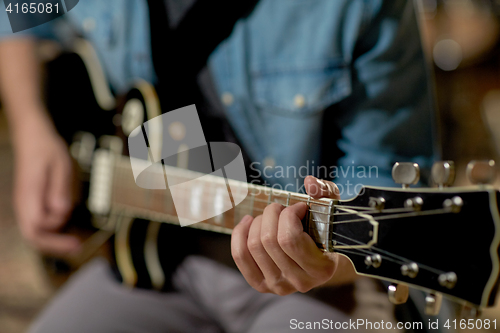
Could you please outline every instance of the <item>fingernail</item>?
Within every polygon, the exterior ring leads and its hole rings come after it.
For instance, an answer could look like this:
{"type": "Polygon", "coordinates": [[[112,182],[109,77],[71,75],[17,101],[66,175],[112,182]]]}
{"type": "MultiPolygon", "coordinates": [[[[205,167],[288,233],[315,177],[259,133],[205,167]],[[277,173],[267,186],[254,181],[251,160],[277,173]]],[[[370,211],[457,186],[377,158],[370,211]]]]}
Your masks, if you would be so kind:
{"type": "Polygon", "coordinates": [[[328,187],[325,182],[319,179],[316,179],[317,184],[319,185],[321,190],[328,190],[328,187]]]}
{"type": "Polygon", "coordinates": [[[245,215],[240,222],[241,223],[245,223],[250,221],[253,217],[249,215],[245,215]]]}

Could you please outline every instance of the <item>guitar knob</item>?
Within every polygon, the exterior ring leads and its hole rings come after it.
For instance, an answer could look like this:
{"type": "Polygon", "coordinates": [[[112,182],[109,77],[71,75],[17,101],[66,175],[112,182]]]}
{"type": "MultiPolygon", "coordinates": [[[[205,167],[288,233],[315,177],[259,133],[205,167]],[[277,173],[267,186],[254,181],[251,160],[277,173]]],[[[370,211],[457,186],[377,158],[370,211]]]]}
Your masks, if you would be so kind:
{"type": "Polygon", "coordinates": [[[484,160],[480,161],[472,161],[467,165],[466,174],[469,181],[473,184],[492,184],[494,181],[496,176],[495,167],[495,162],[492,160],[484,160]]]}
{"type": "Polygon", "coordinates": [[[432,294],[428,294],[425,298],[426,305],[425,306],[425,314],[434,316],[439,314],[442,302],[442,294],[438,293],[434,293],[436,294],[430,293],[432,294]]]}
{"type": "Polygon", "coordinates": [[[439,161],[434,163],[431,172],[432,178],[439,188],[447,187],[452,185],[455,179],[455,167],[453,161],[439,161]]]}
{"type": "Polygon", "coordinates": [[[81,168],[88,171],[92,164],[93,154],[95,150],[96,146],[96,140],[95,136],[91,133],[87,132],[78,132],[73,136],[73,141],[69,148],[72,156],[78,163],[81,168]]]}
{"type": "Polygon", "coordinates": [[[420,175],[420,170],[418,164],[409,162],[396,162],[393,167],[392,172],[392,176],[394,181],[398,184],[402,184],[402,188],[407,188],[411,185],[415,184],[419,181],[420,175]]]}
{"type": "Polygon", "coordinates": [[[388,295],[389,299],[394,305],[403,304],[408,300],[409,294],[409,287],[406,285],[402,284],[396,285],[398,284],[390,284],[388,288],[388,295]]]}

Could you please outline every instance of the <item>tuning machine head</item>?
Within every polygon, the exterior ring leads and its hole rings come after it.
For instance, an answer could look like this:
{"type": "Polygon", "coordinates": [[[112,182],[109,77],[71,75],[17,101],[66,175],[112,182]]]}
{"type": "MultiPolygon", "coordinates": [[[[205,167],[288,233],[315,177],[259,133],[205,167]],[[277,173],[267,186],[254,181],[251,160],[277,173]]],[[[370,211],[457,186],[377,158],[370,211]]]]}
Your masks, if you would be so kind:
{"type": "Polygon", "coordinates": [[[467,166],[466,173],[468,180],[473,184],[492,184],[496,178],[495,163],[493,160],[474,160],[469,162],[467,166]]]}
{"type": "Polygon", "coordinates": [[[392,175],[393,179],[397,184],[401,184],[403,188],[407,188],[411,185],[417,184],[419,180],[420,176],[420,170],[418,164],[409,162],[396,162],[393,167],[392,171],[392,175]]]}
{"type": "Polygon", "coordinates": [[[455,167],[453,161],[436,161],[433,165],[431,172],[433,181],[437,184],[439,188],[447,187],[452,185],[455,179],[455,167]]]}
{"type": "Polygon", "coordinates": [[[408,300],[409,294],[409,289],[408,285],[402,284],[390,284],[388,288],[388,295],[390,302],[396,305],[400,304],[404,304],[408,300]]]}
{"type": "Polygon", "coordinates": [[[477,306],[467,303],[462,306],[462,308],[460,312],[460,318],[467,320],[471,319],[475,320],[476,319],[481,315],[481,311],[477,306]]]}
{"type": "Polygon", "coordinates": [[[425,313],[428,315],[434,316],[439,314],[442,302],[442,294],[438,293],[429,293],[425,298],[425,304],[426,302],[425,309],[425,313]]]}

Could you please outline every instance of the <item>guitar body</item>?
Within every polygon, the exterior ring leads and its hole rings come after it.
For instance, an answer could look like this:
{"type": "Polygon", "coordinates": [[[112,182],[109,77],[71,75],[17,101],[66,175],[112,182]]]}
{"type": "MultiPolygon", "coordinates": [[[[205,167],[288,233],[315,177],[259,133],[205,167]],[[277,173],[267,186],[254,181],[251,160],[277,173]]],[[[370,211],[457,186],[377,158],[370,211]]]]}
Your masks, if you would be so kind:
{"type": "MultiPolygon", "coordinates": [[[[88,208],[90,169],[95,149],[100,147],[118,154],[128,155],[127,136],[131,129],[161,114],[159,100],[153,86],[142,80],[132,82],[129,90],[124,96],[113,97],[114,103],[103,104],[96,95],[96,90],[108,85],[108,82],[99,82],[104,76],[90,44],[82,40],[73,52],[63,53],[46,65],[47,78],[45,95],[47,107],[59,133],[67,143],[71,153],[78,163],[78,173],[81,200],[74,210],[67,229],[74,232],[87,235],[103,229],[111,235],[109,243],[111,251],[108,257],[115,269],[118,278],[128,285],[141,288],[163,290],[170,290],[169,277],[185,256],[196,253],[205,255],[229,266],[234,266],[230,254],[230,238],[226,235],[188,228],[184,228],[140,218],[121,220],[116,224],[117,216],[93,217],[88,208]]],[[[73,262],[60,261],[53,258],[46,258],[52,267],[64,273],[87,258],[73,262]]],[[[90,256],[101,243],[92,244],[91,240],[85,244],[88,248],[86,256],[90,256]]]]}

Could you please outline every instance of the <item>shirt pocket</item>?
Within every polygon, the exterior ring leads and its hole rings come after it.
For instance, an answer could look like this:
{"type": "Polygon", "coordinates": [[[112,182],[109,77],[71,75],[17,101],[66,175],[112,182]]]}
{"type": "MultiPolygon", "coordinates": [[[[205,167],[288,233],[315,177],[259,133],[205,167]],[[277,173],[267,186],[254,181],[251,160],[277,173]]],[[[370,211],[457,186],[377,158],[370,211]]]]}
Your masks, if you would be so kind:
{"type": "Polygon", "coordinates": [[[321,112],[327,107],[338,102],[348,96],[352,90],[350,69],[342,59],[331,59],[326,61],[314,61],[303,63],[264,63],[251,66],[250,81],[254,103],[261,111],[274,113],[287,116],[305,116],[321,112]]]}

